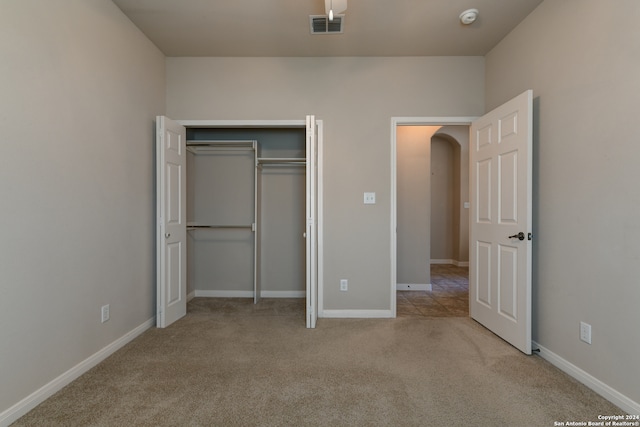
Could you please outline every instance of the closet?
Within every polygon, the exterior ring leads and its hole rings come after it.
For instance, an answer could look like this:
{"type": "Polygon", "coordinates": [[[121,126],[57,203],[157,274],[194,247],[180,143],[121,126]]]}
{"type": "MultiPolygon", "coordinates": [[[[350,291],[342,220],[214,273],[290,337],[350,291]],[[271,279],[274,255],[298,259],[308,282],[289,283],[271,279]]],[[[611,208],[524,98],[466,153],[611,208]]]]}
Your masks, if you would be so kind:
{"type": "Polygon", "coordinates": [[[322,124],[312,116],[307,116],[305,120],[247,122],[243,121],[171,120],[163,115],[156,118],[157,282],[156,325],[162,328],[168,326],[185,315],[188,296],[253,297],[256,303],[263,297],[306,297],[306,324],[308,328],[315,328],[318,311],[319,241],[319,205],[321,162],[318,156],[322,138],[322,124]]]}
{"type": "Polygon", "coordinates": [[[252,297],[257,304],[262,297],[305,297],[305,199],[306,132],[304,128],[241,129],[233,128],[188,128],[186,133],[187,161],[187,284],[190,295],[208,297],[252,297]]]}

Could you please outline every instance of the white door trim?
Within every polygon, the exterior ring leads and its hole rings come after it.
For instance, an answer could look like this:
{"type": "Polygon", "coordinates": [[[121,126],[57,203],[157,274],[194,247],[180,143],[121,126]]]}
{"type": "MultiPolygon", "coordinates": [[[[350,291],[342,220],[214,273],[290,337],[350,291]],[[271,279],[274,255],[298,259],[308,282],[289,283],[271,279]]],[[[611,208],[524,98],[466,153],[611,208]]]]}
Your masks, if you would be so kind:
{"type": "MultiPolygon", "coordinates": [[[[306,128],[306,120],[176,120],[177,122],[186,127],[236,127],[259,128],[282,127],[290,127],[294,128],[297,127],[306,128]]],[[[320,122],[320,120],[316,120],[316,122],[320,122]]]]}
{"type": "MultiPolygon", "coordinates": [[[[323,153],[323,120],[317,119],[315,120],[318,132],[316,144],[317,146],[317,156],[316,160],[317,168],[317,263],[317,289],[318,317],[323,317],[323,264],[323,153]]],[[[183,126],[188,127],[223,127],[256,128],[298,128],[306,129],[306,119],[297,119],[295,120],[174,120],[183,126]]]]}
{"type": "Polygon", "coordinates": [[[391,271],[390,284],[390,300],[392,317],[396,318],[396,297],[397,275],[397,213],[397,154],[397,127],[409,125],[420,126],[468,125],[470,125],[478,117],[458,116],[452,117],[391,117],[391,124],[391,199],[390,197],[391,211],[390,242],[391,271]]]}

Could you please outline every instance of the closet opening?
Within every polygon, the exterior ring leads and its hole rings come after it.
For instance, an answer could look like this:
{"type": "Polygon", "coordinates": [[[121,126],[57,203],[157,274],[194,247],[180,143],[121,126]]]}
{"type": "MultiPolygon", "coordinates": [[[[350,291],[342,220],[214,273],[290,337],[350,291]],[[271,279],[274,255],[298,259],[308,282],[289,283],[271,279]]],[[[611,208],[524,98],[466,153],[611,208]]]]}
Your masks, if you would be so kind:
{"type": "Polygon", "coordinates": [[[274,121],[259,121],[173,120],[165,116],[158,116],[156,121],[157,291],[156,321],[159,328],[167,327],[187,314],[187,301],[197,296],[253,298],[255,304],[263,297],[302,298],[307,328],[315,328],[322,301],[322,235],[322,122],[307,114],[306,120],[274,121]]]}
{"type": "Polygon", "coordinates": [[[306,131],[305,127],[249,128],[215,127],[186,127],[187,161],[187,286],[188,300],[195,297],[252,298],[255,304],[263,298],[300,298],[300,313],[304,316],[306,289],[306,244],[305,240],[306,178],[306,131]]]}

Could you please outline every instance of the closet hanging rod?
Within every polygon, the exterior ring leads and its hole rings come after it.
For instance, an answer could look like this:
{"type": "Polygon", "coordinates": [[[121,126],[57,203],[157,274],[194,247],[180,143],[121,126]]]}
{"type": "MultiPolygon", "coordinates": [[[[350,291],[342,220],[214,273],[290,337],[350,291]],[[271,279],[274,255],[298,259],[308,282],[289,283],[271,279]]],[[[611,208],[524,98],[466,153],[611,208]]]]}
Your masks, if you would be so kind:
{"type": "Polygon", "coordinates": [[[252,229],[253,225],[249,224],[251,225],[187,225],[187,229],[252,229]]]}
{"type": "Polygon", "coordinates": [[[279,164],[288,163],[301,164],[299,163],[305,164],[306,162],[306,158],[258,158],[257,161],[261,164],[272,164],[276,163],[279,164]]]}
{"type": "Polygon", "coordinates": [[[306,166],[306,163],[302,162],[284,162],[280,163],[271,163],[261,164],[258,166],[265,167],[282,167],[286,166],[291,167],[302,167],[306,166]]]}
{"type": "Polygon", "coordinates": [[[249,147],[253,148],[256,141],[254,140],[186,140],[186,146],[189,147],[249,147]]]}

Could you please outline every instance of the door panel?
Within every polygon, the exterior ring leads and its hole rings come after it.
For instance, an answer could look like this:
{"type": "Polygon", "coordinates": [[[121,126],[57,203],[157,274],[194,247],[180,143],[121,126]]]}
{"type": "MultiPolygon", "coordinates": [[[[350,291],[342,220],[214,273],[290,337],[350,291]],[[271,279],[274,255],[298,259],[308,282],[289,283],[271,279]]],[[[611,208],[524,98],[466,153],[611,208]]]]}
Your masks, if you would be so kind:
{"type": "Polygon", "coordinates": [[[478,162],[477,171],[477,217],[476,222],[490,224],[491,222],[491,177],[492,171],[491,164],[491,158],[478,162]]]}
{"type": "Polygon", "coordinates": [[[180,301],[182,285],[181,276],[181,268],[182,270],[181,261],[184,250],[182,242],[175,242],[173,243],[167,244],[167,248],[166,252],[167,256],[166,260],[167,268],[167,305],[172,306],[180,301]]]}
{"type": "Polygon", "coordinates": [[[499,156],[499,184],[500,188],[499,193],[500,200],[499,219],[500,223],[505,224],[517,224],[517,193],[518,189],[517,185],[518,159],[518,153],[516,151],[504,154],[499,156]]]}
{"type": "Polygon", "coordinates": [[[476,279],[473,287],[475,290],[476,303],[484,304],[487,307],[491,307],[492,303],[491,286],[491,245],[490,243],[478,241],[476,244],[476,259],[475,279],[476,279]]]}
{"type": "Polygon", "coordinates": [[[531,242],[528,238],[532,221],[532,92],[528,91],[473,122],[471,129],[470,158],[471,175],[471,198],[470,311],[472,317],[526,354],[531,354],[531,242]],[[519,239],[519,233],[523,233],[524,239],[519,239]]]}
{"type": "Polygon", "coordinates": [[[316,328],[318,306],[317,299],[318,292],[317,289],[317,166],[316,162],[317,158],[317,128],[314,116],[306,116],[306,138],[307,142],[306,149],[306,226],[305,234],[306,238],[306,328],[316,328]]]}
{"type": "Polygon", "coordinates": [[[168,326],[186,314],[186,155],[185,128],[165,117],[159,116],[157,120],[156,146],[157,194],[157,212],[158,222],[156,243],[157,247],[157,326],[161,328],[168,326]]]}
{"type": "Polygon", "coordinates": [[[518,317],[517,308],[517,267],[518,249],[515,247],[511,247],[503,245],[499,245],[499,250],[500,254],[499,261],[500,262],[498,279],[499,279],[498,287],[499,297],[498,302],[499,306],[498,310],[500,314],[513,321],[517,321],[518,317]]]}
{"type": "MultiPolygon", "coordinates": [[[[182,219],[181,214],[180,191],[182,171],[183,167],[179,164],[167,162],[166,165],[166,173],[165,177],[167,185],[165,202],[166,222],[167,225],[178,225],[182,219]]],[[[170,139],[175,139],[175,135],[168,134],[170,139]]]]}

